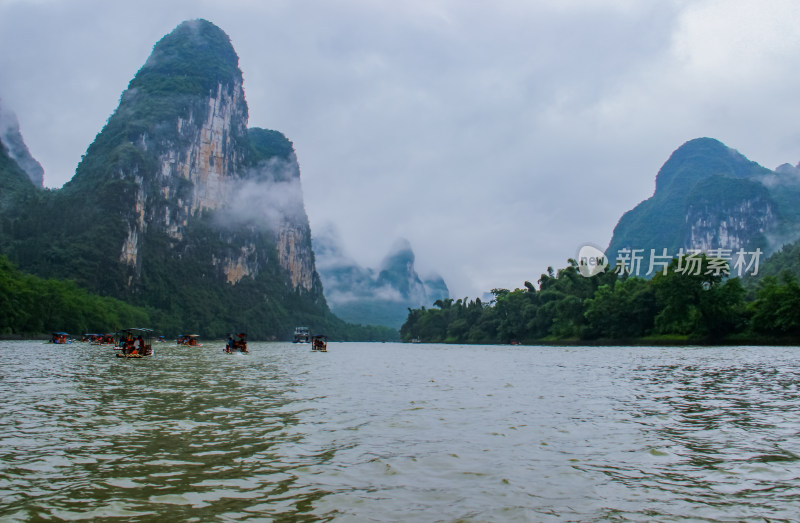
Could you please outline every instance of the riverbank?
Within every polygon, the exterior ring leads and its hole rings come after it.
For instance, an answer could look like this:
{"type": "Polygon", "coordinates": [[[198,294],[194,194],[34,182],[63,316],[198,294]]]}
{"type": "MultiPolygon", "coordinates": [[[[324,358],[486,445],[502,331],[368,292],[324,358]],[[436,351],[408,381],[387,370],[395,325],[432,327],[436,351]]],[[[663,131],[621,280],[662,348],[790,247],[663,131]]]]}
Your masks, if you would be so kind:
{"type": "Polygon", "coordinates": [[[10,341],[41,340],[49,340],[52,336],[51,334],[41,333],[30,334],[29,332],[24,334],[0,334],[0,341],[10,341]]]}
{"type": "Polygon", "coordinates": [[[524,347],[549,346],[553,347],[568,346],[597,347],[625,346],[630,347],[644,347],[648,346],[669,347],[702,346],[714,347],[737,346],[800,346],[800,338],[796,337],[741,336],[732,336],[719,340],[713,340],[688,336],[670,335],[668,336],[651,336],[639,338],[622,338],[618,339],[606,338],[589,340],[576,338],[551,338],[532,341],[505,343],[496,343],[484,342],[470,343],[459,341],[434,342],[422,340],[422,344],[461,345],[508,345],[524,347]]]}

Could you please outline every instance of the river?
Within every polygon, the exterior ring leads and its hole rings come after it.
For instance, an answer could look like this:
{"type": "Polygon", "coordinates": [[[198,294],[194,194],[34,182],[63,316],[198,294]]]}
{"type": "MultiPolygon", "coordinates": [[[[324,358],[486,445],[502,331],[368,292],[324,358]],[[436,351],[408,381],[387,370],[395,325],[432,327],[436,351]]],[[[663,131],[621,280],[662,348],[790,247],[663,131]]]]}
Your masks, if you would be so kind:
{"type": "Polygon", "coordinates": [[[155,357],[137,360],[115,359],[112,349],[78,343],[67,345],[1,341],[0,350],[0,519],[4,521],[107,519],[138,521],[657,521],[800,521],[800,349],[791,347],[721,347],[717,348],[456,346],[416,344],[329,343],[328,353],[311,352],[308,345],[250,342],[250,354],[224,354],[222,342],[208,342],[198,349],[157,343],[155,357]]]}

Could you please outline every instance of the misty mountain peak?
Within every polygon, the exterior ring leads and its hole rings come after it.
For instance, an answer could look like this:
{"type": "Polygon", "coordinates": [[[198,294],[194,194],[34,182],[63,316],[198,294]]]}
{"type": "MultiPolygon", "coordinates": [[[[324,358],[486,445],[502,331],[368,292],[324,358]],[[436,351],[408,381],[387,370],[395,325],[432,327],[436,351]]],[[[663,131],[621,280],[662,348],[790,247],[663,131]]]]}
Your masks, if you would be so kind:
{"type": "Polygon", "coordinates": [[[800,177],[800,163],[793,165],[789,163],[784,163],[775,168],[775,173],[783,175],[789,175],[795,177],[800,177]]]}
{"type": "Polygon", "coordinates": [[[183,21],[170,33],[157,42],[150,56],[128,87],[157,91],[164,87],[157,79],[179,78],[183,89],[188,93],[200,94],[215,89],[217,83],[242,82],[242,74],[238,66],[239,58],[233,47],[227,34],[211,22],[201,19],[183,21]]]}
{"type": "Polygon", "coordinates": [[[406,319],[408,309],[431,305],[438,299],[449,298],[449,291],[443,279],[437,276],[422,281],[415,268],[415,255],[409,240],[402,238],[396,240],[383,260],[379,271],[361,266],[344,253],[339,234],[333,225],[326,225],[312,238],[319,273],[323,282],[325,296],[333,312],[341,318],[355,323],[384,325],[399,328],[406,319]]]}
{"type": "Polygon", "coordinates": [[[0,99],[0,142],[6,149],[8,156],[15,161],[18,166],[23,170],[34,185],[40,188],[44,187],[44,171],[41,165],[30,153],[23,139],[16,114],[3,106],[0,99]]]}
{"type": "Polygon", "coordinates": [[[770,174],[769,170],[748,159],[736,150],[728,147],[717,139],[703,137],[688,141],[675,150],[659,171],[656,177],[656,196],[670,196],[673,190],[683,191],[689,186],[707,177],[720,174],[728,177],[743,178],[770,174]]]}
{"type": "Polygon", "coordinates": [[[415,259],[415,255],[409,241],[404,238],[398,238],[393,244],[388,253],[381,262],[381,270],[404,270],[413,269],[415,259]]]}

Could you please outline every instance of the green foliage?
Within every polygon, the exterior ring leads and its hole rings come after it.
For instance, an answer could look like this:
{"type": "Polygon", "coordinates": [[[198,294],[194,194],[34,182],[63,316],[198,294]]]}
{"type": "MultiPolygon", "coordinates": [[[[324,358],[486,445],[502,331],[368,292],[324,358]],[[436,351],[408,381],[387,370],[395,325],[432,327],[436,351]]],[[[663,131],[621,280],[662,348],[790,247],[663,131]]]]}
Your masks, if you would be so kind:
{"type": "Polygon", "coordinates": [[[757,275],[751,275],[745,278],[747,289],[755,289],[761,279],[767,276],[780,277],[783,273],[787,273],[797,278],[800,278],[800,241],[795,243],[784,245],[781,249],[774,253],[760,264],[757,275]]]}
{"type": "Polygon", "coordinates": [[[655,329],[657,334],[688,334],[714,340],[718,340],[731,333],[739,330],[744,321],[744,291],[738,279],[724,281],[723,273],[717,272],[712,266],[713,261],[704,256],[696,257],[697,264],[696,268],[689,263],[676,260],[672,262],[666,274],[659,273],[652,279],[660,311],[655,318],[655,329]]]}
{"type": "Polygon", "coordinates": [[[249,128],[247,131],[249,146],[250,160],[254,165],[273,158],[277,158],[288,160],[294,152],[293,145],[283,134],[278,131],[258,128],[249,128]]]}
{"type": "Polygon", "coordinates": [[[22,168],[9,155],[6,146],[0,140],[0,211],[4,210],[9,204],[18,199],[29,197],[35,192],[36,188],[22,168]]]}
{"type": "Polygon", "coordinates": [[[64,331],[76,334],[91,332],[109,332],[125,326],[146,325],[150,323],[150,316],[146,310],[129,305],[117,299],[93,295],[78,287],[73,281],[65,280],[44,279],[23,273],[14,267],[5,256],[0,256],[0,334],[31,334],[64,331]]]}
{"type": "Polygon", "coordinates": [[[778,278],[771,276],[766,276],[760,281],[756,299],[749,306],[755,331],[762,334],[798,336],[800,332],[800,286],[794,276],[787,272],[782,275],[783,282],[779,282],[778,278]]]}
{"type": "Polygon", "coordinates": [[[657,309],[655,292],[651,283],[643,279],[637,278],[628,278],[610,284],[606,284],[599,287],[592,298],[586,300],[586,310],[584,314],[590,327],[587,331],[588,338],[599,338],[623,340],[639,338],[652,333],[657,309]]]}
{"type": "Polygon", "coordinates": [[[297,324],[311,325],[313,332],[326,334],[334,340],[351,341],[399,341],[399,331],[387,327],[354,325],[344,322],[327,311],[307,306],[308,302],[295,295],[295,300],[306,304],[307,313],[297,313],[298,304],[288,297],[259,303],[257,298],[259,283],[246,280],[236,295],[223,297],[230,308],[230,314],[220,316],[217,301],[219,296],[202,287],[180,286],[166,290],[165,294],[172,298],[158,307],[134,306],[115,298],[97,296],[86,291],[70,280],[45,279],[21,272],[4,256],[0,256],[0,335],[27,335],[61,331],[77,334],[88,332],[111,332],[125,326],[147,326],[171,336],[190,331],[199,333],[206,338],[220,338],[233,331],[249,333],[251,339],[290,339],[290,334],[297,324]]]}
{"type": "Polygon", "coordinates": [[[775,277],[767,277],[761,282],[756,299],[749,303],[745,300],[745,291],[739,278],[726,278],[727,265],[722,261],[700,255],[687,262],[687,258],[674,260],[665,274],[660,272],[650,280],[607,272],[587,279],[581,276],[573,259],[567,267],[556,272],[551,269],[539,279],[539,289],[526,281],[523,289],[493,289],[494,298],[490,304],[465,299],[437,301],[433,309],[410,309],[408,317],[400,332],[405,341],[416,339],[428,342],[463,343],[548,343],[569,341],[615,343],[721,343],[732,340],[751,343],[768,335],[770,340],[789,341],[800,334],[800,286],[795,278],[786,274],[781,284],[775,277]]]}
{"type": "Polygon", "coordinates": [[[173,92],[178,91],[190,94],[205,94],[209,91],[216,89],[218,84],[237,77],[241,83],[241,73],[238,68],[238,57],[227,35],[215,25],[205,20],[199,19],[184,22],[163,38],[155,45],[150,57],[128,86],[146,92],[173,92]]]}

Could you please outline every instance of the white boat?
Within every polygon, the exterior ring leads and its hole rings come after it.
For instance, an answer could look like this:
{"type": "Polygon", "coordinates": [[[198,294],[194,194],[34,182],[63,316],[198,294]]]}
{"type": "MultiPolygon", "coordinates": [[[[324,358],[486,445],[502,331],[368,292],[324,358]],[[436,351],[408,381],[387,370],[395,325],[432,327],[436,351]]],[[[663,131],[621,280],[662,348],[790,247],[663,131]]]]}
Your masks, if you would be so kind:
{"type": "Polygon", "coordinates": [[[311,338],[310,331],[308,327],[296,327],[295,329],[293,343],[311,343],[311,338]]]}

